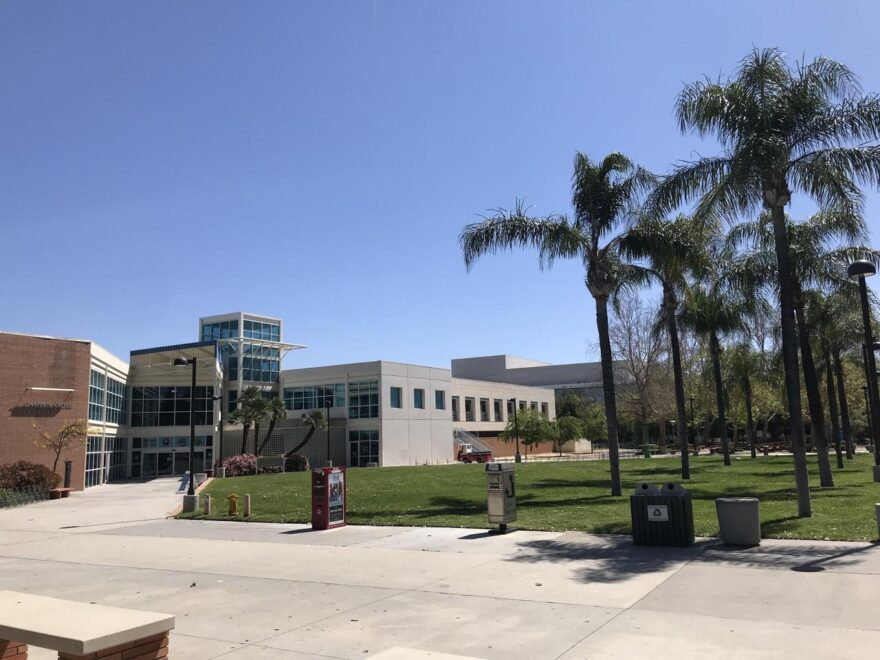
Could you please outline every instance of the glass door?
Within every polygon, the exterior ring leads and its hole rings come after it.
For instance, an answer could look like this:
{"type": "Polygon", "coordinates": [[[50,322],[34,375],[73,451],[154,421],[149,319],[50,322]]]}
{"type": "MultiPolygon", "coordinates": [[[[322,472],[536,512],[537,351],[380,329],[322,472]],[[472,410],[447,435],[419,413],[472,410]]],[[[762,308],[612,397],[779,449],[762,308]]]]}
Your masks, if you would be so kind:
{"type": "Polygon", "coordinates": [[[189,463],[189,452],[178,452],[173,454],[174,460],[174,475],[182,475],[188,471],[189,463]]]}

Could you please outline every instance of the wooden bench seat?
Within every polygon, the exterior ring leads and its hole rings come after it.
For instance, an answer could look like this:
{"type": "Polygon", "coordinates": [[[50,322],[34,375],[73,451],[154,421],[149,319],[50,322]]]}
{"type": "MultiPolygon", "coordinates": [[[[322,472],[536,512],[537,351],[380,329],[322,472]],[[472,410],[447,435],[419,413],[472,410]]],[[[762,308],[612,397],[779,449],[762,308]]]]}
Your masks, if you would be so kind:
{"type": "Polygon", "coordinates": [[[50,499],[55,499],[68,498],[71,492],[71,488],[53,488],[49,492],[50,499]]]}
{"type": "Polygon", "coordinates": [[[174,627],[176,618],[172,615],[82,603],[10,591],[0,591],[0,659],[5,660],[26,660],[28,645],[59,651],[59,660],[156,660],[169,657],[168,634],[174,627]]]}

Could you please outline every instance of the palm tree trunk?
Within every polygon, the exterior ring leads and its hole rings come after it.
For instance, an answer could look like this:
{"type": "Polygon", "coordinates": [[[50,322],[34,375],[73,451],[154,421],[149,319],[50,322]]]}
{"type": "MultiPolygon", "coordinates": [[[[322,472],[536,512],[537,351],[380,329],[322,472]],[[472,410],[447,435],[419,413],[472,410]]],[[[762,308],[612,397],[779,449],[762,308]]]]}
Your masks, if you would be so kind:
{"type": "Polygon", "coordinates": [[[832,434],[834,441],[838,469],[844,468],[841,438],[841,430],[834,384],[832,360],[831,355],[830,348],[827,341],[823,338],[822,345],[826,369],[826,385],[832,429],[832,434]]]}
{"type": "Polygon", "coordinates": [[[809,329],[806,322],[799,282],[794,282],[793,287],[795,297],[794,301],[802,363],[803,373],[807,395],[811,421],[811,438],[816,449],[820,476],[820,486],[825,487],[833,487],[834,483],[828,452],[828,445],[825,433],[825,426],[824,409],[821,398],[818,376],[813,358],[809,334],[809,329]]]}
{"type": "Polygon", "coordinates": [[[595,297],[597,327],[599,338],[604,401],[605,407],[608,437],[609,458],[611,473],[611,496],[618,496],[622,495],[620,473],[620,463],[618,433],[618,422],[616,406],[616,397],[609,329],[607,305],[608,301],[607,297],[595,297]]]}
{"type": "Polygon", "coordinates": [[[839,348],[835,345],[832,350],[837,389],[837,395],[839,406],[844,443],[846,448],[846,459],[853,459],[853,438],[849,414],[848,403],[846,396],[843,371],[839,348]]]}
{"type": "Polygon", "coordinates": [[[244,424],[242,431],[242,441],[241,448],[239,454],[247,454],[247,445],[249,433],[250,428],[248,424],[244,424]]]}
{"type": "Polygon", "coordinates": [[[757,457],[752,402],[752,390],[750,381],[748,378],[744,381],[743,387],[747,420],[747,429],[751,458],[754,459],[757,457]]]}
{"type": "Polygon", "coordinates": [[[780,298],[782,349],[787,402],[792,434],[792,441],[794,472],[798,503],[798,517],[810,517],[812,513],[811,508],[809,482],[800,393],[800,384],[797,349],[798,344],[793,305],[793,276],[783,206],[773,206],[771,213],[778,270],[780,298]]]}
{"type": "Polygon", "coordinates": [[[710,350],[712,362],[716,394],[716,401],[720,425],[720,434],[723,457],[723,464],[727,466],[731,465],[730,455],[726,424],[726,415],[724,401],[724,396],[720,357],[721,350],[719,341],[716,333],[713,330],[710,334],[710,350]]]}
{"type": "Polygon", "coordinates": [[[315,433],[316,427],[312,426],[309,430],[306,435],[303,441],[301,442],[288,452],[285,453],[286,458],[295,454],[306,445],[315,433]]]}
{"type": "Polygon", "coordinates": [[[272,418],[270,420],[268,428],[265,436],[262,442],[259,446],[257,450],[257,455],[261,454],[265,446],[269,440],[273,432],[276,425],[276,419],[272,418]]]}
{"type": "Polygon", "coordinates": [[[681,457],[681,475],[683,480],[690,479],[689,454],[685,400],[679,340],[676,317],[675,315],[677,304],[674,291],[664,282],[663,304],[665,309],[673,366],[677,421],[676,427],[681,457]]]}

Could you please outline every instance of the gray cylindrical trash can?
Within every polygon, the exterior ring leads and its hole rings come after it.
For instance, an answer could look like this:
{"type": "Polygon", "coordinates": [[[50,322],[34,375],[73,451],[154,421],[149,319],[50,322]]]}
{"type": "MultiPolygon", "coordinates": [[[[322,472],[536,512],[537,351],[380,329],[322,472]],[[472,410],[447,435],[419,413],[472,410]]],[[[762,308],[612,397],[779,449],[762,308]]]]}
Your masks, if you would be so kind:
{"type": "Polygon", "coordinates": [[[760,545],[761,536],[759,506],[759,500],[755,498],[717,498],[715,501],[720,530],[720,538],[726,545],[751,546],[760,545]]]}

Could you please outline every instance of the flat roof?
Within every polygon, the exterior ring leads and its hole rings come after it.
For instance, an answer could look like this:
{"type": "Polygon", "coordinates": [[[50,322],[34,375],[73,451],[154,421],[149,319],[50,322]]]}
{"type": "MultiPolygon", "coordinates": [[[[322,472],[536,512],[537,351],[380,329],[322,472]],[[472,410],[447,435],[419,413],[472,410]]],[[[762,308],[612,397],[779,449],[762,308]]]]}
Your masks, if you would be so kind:
{"type": "Polygon", "coordinates": [[[131,356],[163,352],[189,349],[205,347],[216,346],[218,342],[215,340],[209,340],[207,341],[195,342],[183,344],[170,345],[152,348],[133,350],[130,353],[131,356]]]}

